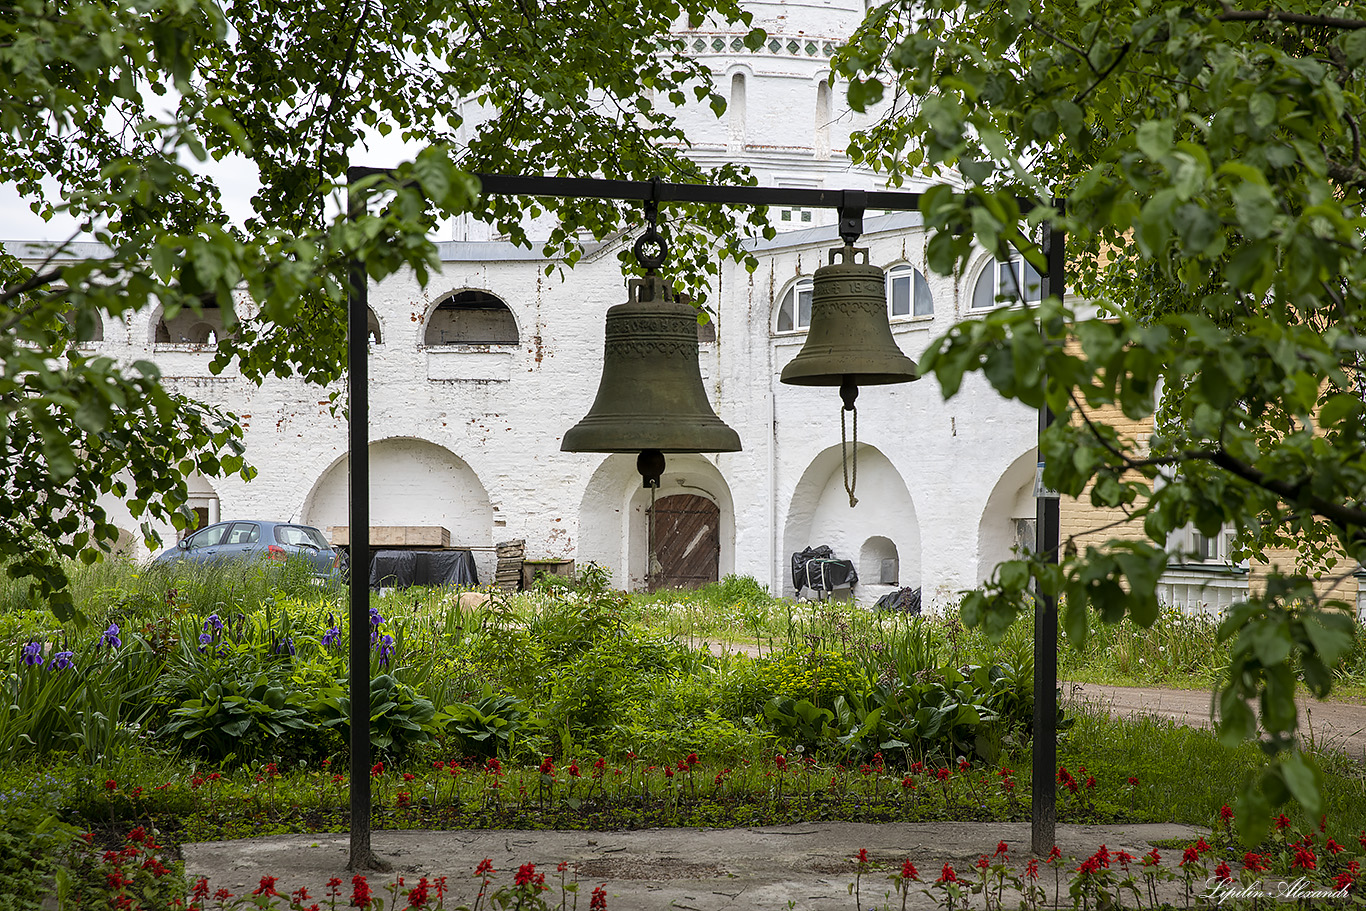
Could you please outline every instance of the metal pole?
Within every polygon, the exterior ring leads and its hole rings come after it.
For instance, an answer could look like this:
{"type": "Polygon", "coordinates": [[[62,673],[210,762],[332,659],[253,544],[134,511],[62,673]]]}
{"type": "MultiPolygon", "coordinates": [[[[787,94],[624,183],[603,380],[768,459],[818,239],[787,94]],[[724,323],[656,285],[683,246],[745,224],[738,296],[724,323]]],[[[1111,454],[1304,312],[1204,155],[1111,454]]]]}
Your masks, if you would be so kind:
{"type": "MultiPolygon", "coordinates": [[[[1057,647],[1058,614],[1056,598],[1037,589],[1034,619],[1034,701],[1031,780],[1031,851],[1036,855],[1047,855],[1056,843],[1056,784],[1054,774],[1057,763],[1056,739],[1057,647]]],[[[1036,501],[1036,552],[1047,562],[1057,562],[1060,533],[1060,506],[1058,497],[1040,489],[1036,501]]],[[[1041,292],[1043,299],[1056,294],[1061,300],[1065,293],[1065,233],[1050,222],[1045,232],[1044,251],[1047,261],[1041,292]]],[[[1038,412],[1038,432],[1040,437],[1055,418],[1046,404],[1038,412]]],[[[1054,208],[1060,215],[1064,202],[1054,199],[1054,208]]],[[[1039,466],[1044,464],[1040,449],[1039,466]]]]}
{"type": "MultiPolygon", "coordinates": [[[[370,559],[369,526],[368,399],[368,282],[365,264],[354,259],[348,264],[347,349],[348,356],[349,576],[350,808],[350,857],[347,868],[353,871],[390,869],[371,850],[370,708],[369,569],[370,559]]],[[[348,194],[348,218],[354,218],[365,202],[352,189],[348,194]]],[[[353,182],[357,175],[348,173],[353,182]]]]}

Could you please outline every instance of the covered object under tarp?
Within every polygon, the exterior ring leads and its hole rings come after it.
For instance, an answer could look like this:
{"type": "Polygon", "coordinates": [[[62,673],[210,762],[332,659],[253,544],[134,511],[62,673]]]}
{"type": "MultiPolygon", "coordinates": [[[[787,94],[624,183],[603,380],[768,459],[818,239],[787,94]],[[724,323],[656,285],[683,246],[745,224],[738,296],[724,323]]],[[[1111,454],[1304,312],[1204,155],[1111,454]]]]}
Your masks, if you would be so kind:
{"type": "Polygon", "coordinates": [[[478,586],[477,572],[472,553],[468,550],[421,550],[385,549],[372,552],[369,580],[371,589],[408,587],[414,585],[447,585],[472,588],[478,586]]]}

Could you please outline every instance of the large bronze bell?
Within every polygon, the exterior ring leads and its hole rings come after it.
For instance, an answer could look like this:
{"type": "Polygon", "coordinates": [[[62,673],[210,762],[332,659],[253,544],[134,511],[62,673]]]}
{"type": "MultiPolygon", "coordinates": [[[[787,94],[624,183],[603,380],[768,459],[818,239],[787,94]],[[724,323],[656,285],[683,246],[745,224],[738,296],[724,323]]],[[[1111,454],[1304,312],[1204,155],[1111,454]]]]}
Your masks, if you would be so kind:
{"type": "Polygon", "coordinates": [[[910,382],[918,378],[917,365],[900,351],[892,335],[888,317],[884,274],[880,268],[867,264],[867,250],[846,243],[844,247],[830,250],[830,264],[817,269],[814,275],[809,332],[801,351],[780,373],[784,384],[806,385],[856,386],[910,382]],[[857,254],[862,254],[862,264],[856,261],[857,254]]]}
{"type": "Polygon", "coordinates": [[[738,434],[719,419],[708,401],[698,365],[697,311],[689,304],[674,300],[664,279],[653,273],[631,281],[628,302],[609,308],[606,320],[603,370],[596,398],[588,414],[563,436],[562,452],[639,452],[638,465],[647,486],[657,486],[663,467],[662,453],[730,452],[742,449],[738,434]]]}

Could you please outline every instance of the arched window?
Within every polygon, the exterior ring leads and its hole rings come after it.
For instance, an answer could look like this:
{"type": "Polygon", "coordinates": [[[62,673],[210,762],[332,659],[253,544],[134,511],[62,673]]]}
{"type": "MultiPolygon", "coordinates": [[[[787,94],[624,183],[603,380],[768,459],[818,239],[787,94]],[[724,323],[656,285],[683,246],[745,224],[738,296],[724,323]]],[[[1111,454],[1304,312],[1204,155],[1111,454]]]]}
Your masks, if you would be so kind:
{"type": "Polygon", "coordinates": [[[372,308],[367,308],[367,340],[370,344],[377,345],[382,344],[381,329],[377,315],[372,308]]]}
{"type": "Polygon", "coordinates": [[[934,307],[929,287],[924,275],[917,269],[905,264],[894,266],[888,270],[886,279],[889,317],[895,318],[929,316],[933,315],[934,307]]]}
{"type": "Polygon", "coordinates": [[[85,310],[79,318],[74,310],[69,310],[61,314],[61,318],[65,321],[70,328],[74,342],[80,346],[92,345],[104,341],[103,315],[98,311],[90,312],[85,310]]]}
{"type": "Polygon", "coordinates": [[[775,330],[780,333],[793,332],[808,328],[810,323],[813,282],[810,278],[803,278],[798,280],[789,287],[783,297],[776,316],[775,330]]]}
{"type": "Polygon", "coordinates": [[[459,345],[517,345],[520,339],[514,315],[503,301],[488,292],[477,290],[464,290],[448,296],[439,302],[429,316],[424,337],[424,346],[459,345]]]}
{"type": "Polygon", "coordinates": [[[982,272],[973,291],[971,309],[984,310],[1023,300],[1031,305],[1041,300],[1041,278],[1037,270],[1021,257],[1017,256],[1007,261],[993,260],[982,272]]]}
{"type": "Polygon", "coordinates": [[[831,91],[828,79],[823,79],[818,82],[815,112],[815,128],[814,151],[817,158],[828,158],[830,154],[831,91]]]}
{"type": "Polygon", "coordinates": [[[730,94],[727,110],[730,144],[737,147],[743,147],[746,142],[746,80],[744,74],[737,73],[732,76],[730,94]]]}

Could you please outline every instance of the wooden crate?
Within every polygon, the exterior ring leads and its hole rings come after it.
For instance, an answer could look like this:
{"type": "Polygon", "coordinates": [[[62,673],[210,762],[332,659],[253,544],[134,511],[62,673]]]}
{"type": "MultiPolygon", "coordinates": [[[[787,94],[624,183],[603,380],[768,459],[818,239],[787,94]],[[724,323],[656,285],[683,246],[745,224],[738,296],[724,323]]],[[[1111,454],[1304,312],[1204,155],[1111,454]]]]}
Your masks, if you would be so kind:
{"type": "MultiPolygon", "coordinates": [[[[451,543],[449,530],[439,526],[370,526],[370,547],[404,547],[409,548],[432,547],[449,548],[451,543]]],[[[332,545],[349,546],[349,526],[334,526],[329,529],[332,545]]]]}
{"type": "Polygon", "coordinates": [[[572,578],[574,574],[575,560],[525,560],[522,565],[522,576],[521,580],[523,589],[531,587],[538,575],[546,574],[572,578]]]}

